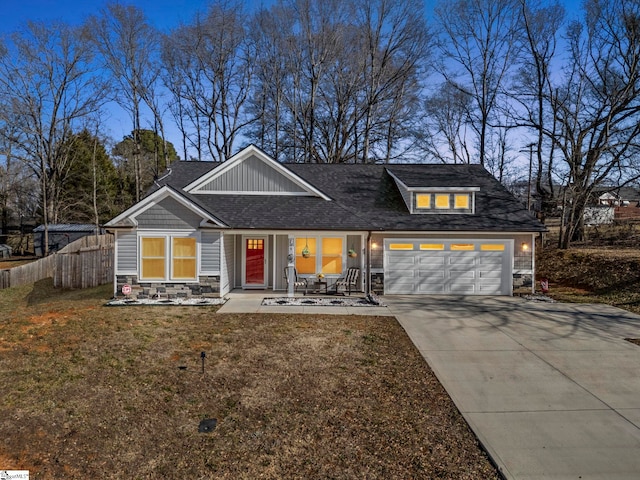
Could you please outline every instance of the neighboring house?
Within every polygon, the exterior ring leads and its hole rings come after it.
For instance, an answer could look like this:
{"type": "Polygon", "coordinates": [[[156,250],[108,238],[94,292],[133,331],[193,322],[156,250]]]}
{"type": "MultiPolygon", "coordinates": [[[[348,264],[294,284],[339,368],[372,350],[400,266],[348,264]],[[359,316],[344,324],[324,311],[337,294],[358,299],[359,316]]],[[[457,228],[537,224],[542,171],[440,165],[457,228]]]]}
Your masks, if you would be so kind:
{"type": "Polygon", "coordinates": [[[584,218],[585,225],[593,225],[610,224],[617,220],[640,220],[640,192],[635,187],[600,187],[595,189],[589,205],[585,207],[584,218]]]}
{"type": "Polygon", "coordinates": [[[531,281],[534,273],[534,248],[536,236],[546,229],[480,165],[408,164],[367,165],[359,164],[280,164],[254,146],[249,146],[224,163],[176,161],[148,196],[104,225],[107,230],[115,233],[115,295],[121,295],[124,284],[134,297],[157,296],[222,296],[234,289],[262,289],[287,292],[284,271],[290,263],[296,268],[298,276],[314,278],[322,272],[329,286],[352,268],[359,268],[358,291],[392,294],[512,294],[514,282],[531,281]]]}
{"type": "Polygon", "coordinates": [[[0,244],[0,259],[3,258],[10,258],[12,254],[12,248],[9,246],[5,244],[0,244]]]}
{"type": "MultiPolygon", "coordinates": [[[[78,239],[88,235],[93,235],[103,233],[102,229],[93,224],[48,224],[48,237],[49,253],[55,252],[61,249],[70,243],[78,239]]],[[[44,225],[40,225],[33,230],[34,238],[34,248],[36,256],[44,256],[45,233],[45,229],[44,225]]]]}

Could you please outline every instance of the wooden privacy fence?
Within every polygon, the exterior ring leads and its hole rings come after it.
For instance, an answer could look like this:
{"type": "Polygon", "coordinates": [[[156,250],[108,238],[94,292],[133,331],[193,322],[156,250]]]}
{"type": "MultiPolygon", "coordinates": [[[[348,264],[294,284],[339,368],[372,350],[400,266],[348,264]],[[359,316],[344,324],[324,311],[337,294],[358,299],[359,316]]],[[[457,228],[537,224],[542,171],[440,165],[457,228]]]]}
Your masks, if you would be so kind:
{"type": "Polygon", "coordinates": [[[53,276],[55,288],[89,288],[113,282],[114,268],[113,270],[114,251],[114,247],[95,246],[85,248],[73,253],[56,253],[53,276]]]}
{"type": "Polygon", "coordinates": [[[40,280],[52,277],[54,282],[54,286],[58,288],[88,288],[112,282],[114,273],[114,250],[113,237],[109,235],[101,235],[82,238],[68,245],[63,249],[49,256],[28,264],[0,271],[0,289],[35,283],[40,280]]]}

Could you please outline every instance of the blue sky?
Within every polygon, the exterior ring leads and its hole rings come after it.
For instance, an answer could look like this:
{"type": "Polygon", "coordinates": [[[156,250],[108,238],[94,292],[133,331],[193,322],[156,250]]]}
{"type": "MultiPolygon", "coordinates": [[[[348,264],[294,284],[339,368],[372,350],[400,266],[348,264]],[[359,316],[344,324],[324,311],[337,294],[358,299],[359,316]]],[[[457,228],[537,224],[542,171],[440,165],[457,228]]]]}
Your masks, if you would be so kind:
{"type": "MultiPolygon", "coordinates": [[[[89,15],[97,12],[107,2],[99,0],[0,0],[0,32],[11,32],[28,20],[60,20],[70,23],[79,23],[89,15]]],[[[209,0],[123,0],[122,3],[135,5],[141,8],[155,27],[162,29],[167,29],[180,23],[189,21],[197,11],[204,10],[209,0]]],[[[570,15],[574,16],[583,0],[565,0],[564,2],[570,15]]],[[[249,0],[244,3],[250,9],[254,9],[262,5],[269,6],[275,0],[249,0]]],[[[430,11],[437,0],[425,0],[426,10],[430,11]]]]}
{"type": "MultiPolygon", "coordinates": [[[[28,20],[48,21],[53,20],[61,20],[68,23],[79,23],[89,15],[97,13],[107,2],[100,0],[0,0],[0,32],[11,32],[28,20]]],[[[188,22],[197,11],[205,10],[208,0],[123,0],[119,3],[139,6],[145,13],[151,24],[160,29],[168,29],[183,22],[188,22]]],[[[262,4],[270,5],[274,0],[252,0],[244,3],[250,8],[256,8],[262,4]]]]}
{"type": "MultiPolygon", "coordinates": [[[[108,0],[0,0],[0,35],[9,33],[17,29],[28,20],[45,21],[59,20],[71,24],[79,24],[91,14],[96,14],[106,4],[108,0]]],[[[124,4],[131,4],[137,6],[143,10],[151,24],[162,31],[166,31],[182,23],[189,22],[198,11],[204,11],[211,0],[119,0],[124,4]]],[[[131,131],[131,122],[126,114],[113,104],[110,111],[107,134],[117,141],[121,139],[131,131]]],[[[563,0],[570,18],[575,18],[579,11],[582,0],[563,0]]],[[[250,12],[262,6],[268,7],[278,0],[245,0],[245,5],[250,12]]],[[[177,146],[180,138],[168,122],[167,126],[169,139],[177,146]]],[[[425,0],[425,14],[430,15],[437,0],[425,0]]]]}

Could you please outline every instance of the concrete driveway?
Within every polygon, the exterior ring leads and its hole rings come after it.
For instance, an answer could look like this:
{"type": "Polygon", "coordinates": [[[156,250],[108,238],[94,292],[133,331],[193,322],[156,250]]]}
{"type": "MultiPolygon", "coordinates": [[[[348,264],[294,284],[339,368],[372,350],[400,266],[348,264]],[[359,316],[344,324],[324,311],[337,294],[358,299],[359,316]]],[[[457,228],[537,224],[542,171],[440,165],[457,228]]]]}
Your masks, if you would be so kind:
{"type": "Polygon", "coordinates": [[[384,300],[429,364],[505,477],[512,479],[639,479],[640,473],[640,347],[623,339],[640,337],[640,317],[610,306],[536,302],[514,297],[457,297],[385,296],[384,300]]]}

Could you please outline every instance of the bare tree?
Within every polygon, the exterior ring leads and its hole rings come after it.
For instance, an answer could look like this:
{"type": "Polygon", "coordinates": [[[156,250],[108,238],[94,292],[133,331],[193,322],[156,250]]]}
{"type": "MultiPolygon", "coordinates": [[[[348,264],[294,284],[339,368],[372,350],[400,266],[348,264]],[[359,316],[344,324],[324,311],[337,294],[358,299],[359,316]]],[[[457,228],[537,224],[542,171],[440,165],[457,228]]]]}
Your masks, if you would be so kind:
{"type": "Polygon", "coordinates": [[[548,98],[558,129],[557,133],[546,128],[545,133],[555,143],[568,174],[569,205],[565,214],[566,228],[562,235],[560,246],[567,249],[573,241],[582,239],[584,210],[595,187],[607,181],[622,185],[640,178],[640,171],[637,159],[640,149],[637,139],[640,132],[640,5],[636,2],[619,2],[615,0],[590,0],[585,3],[584,21],[575,21],[570,24],[567,35],[569,55],[563,79],[548,98]]]}
{"type": "Polygon", "coordinates": [[[374,0],[357,2],[358,27],[363,31],[362,73],[363,77],[362,128],[362,161],[366,163],[370,161],[373,132],[381,117],[387,117],[380,138],[384,139],[383,145],[383,159],[389,162],[391,155],[391,142],[398,125],[412,115],[401,116],[402,111],[412,112],[411,106],[417,105],[413,96],[417,86],[415,79],[424,67],[430,38],[422,15],[416,14],[424,9],[423,3],[419,1],[374,0]]]}
{"type": "Polygon", "coordinates": [[[171,94],[171,99],[169,103],[169,109],[181,133],[183,154],[185,159],[190,158],[189,151],[195,148],[197,160],[202,160],[204,155],[204,144],[200,110],[195,101],[195,92],[199,91],[201,81],[196,59],[191,55],[183,54],[191,50],[192,40],[191,27],[183,26],[178,28],[169,34],[164,36],[162,41],[163,83],[171,94]]]}
{"type": "Polygon", "coordinates": [[[95,76],[91,64],[92,57],[84,31],[61,24],[29,23],[24,30],[12,35],[9,41],[0,46],[0,96],[6,100],[8,109],[2,113],[4,121],[11,121],[15,130],[3,140],[12,144],[12,155],[29,166],[39,179],[43,222],[45,226],[45,254],[48,244],[48,223],[58,221],[65,178],[72,162],[68,146],[73,130],[83,118],[94,112],[100,107],[104,89],[95,76]]]}
{"type": "Polygon", "coordinates": [[[519,12],[517,0],[457,0],[453,2],[441,1],[436,8],[436,14],[441,30],[441,49],[443,57],[439,70],[451,84],[456,86],[473,101],[474,106],[471,125],[477,136],[479,162],[484,165],[487,159],[487,144],[492,123],[497,124],[494,114],[499,102],[499,98],[504,92],[507,76],[517,57],[518,16],[519,12]]]}
{"type": "Polygon", "coordinates": [[[220,0],[211,5],[205,15],[196,17],[191,24],[180,27],[170,34],[164,44],[163,57],[167,70],[167,77],[173,78],[170,88],[174,96],[174,105],[189,113],[193,130],[202,129],[206,134],[204,140],[209,155],[216,160],[223,161],[233,155],[235,142],[239,134],[253,120],[246,114],[245,107],[252,85],[253,65],[244,25],[245,17],[240,4],[220,0]]]}
{"type": "Polygon", "coordinates": [[[468,131],[470,119],[470,97],[454,85],[445,81],[435,92],[424,100],[424,120],[420,126],[420,130],[416,134],[421,149],[431,156],[445,163],[471,163],[472,158],[469,144],[468,131]]]}
{"type": "Polygon", "coordinates": [[[104,68],[111,73],[116,92],[114,99],[131,117],[135,148],[133,152],[133,162],[135,166],[136,202],[140,199],[143,192],[142,167],[140,163],[140,141],[137,136],[141,129],[141,111],[144,104],[151,109],[154,119],[162,124],[162,118],[159,107],[155,100],[154,87],[159,76],[160,66],[155,57],[159,45],[156,31],[148,24],[143,11],[134,6],[115,3],[109,3],[99,16],[90,18],[88,24],[94,43],[104,62],[104,68]]]}
{"type": "Polygon", "coordinates": [[[529,154],[536,156],[535,183],[535,190],[541,201],[542,213],[549,213],[554,209],[555,189],[553,180],[555,143],[548,140],[557,136],[549,102],[544,100],[549,98],[553,90],[552,81],[552,63],[556,58],[559,33],[565,18],[565,9],[558,3],[544,4],[537,0],[520,0],[521,20],[523,26],[522,47],[519,59],[519,69],[510,95],[515,104],[513,115],[516,120],[516,124],[524,126],[533,131],[535,138],[529,154]]]}
{"type": "Polygon", "coordinates": [[[258,81],[252,100],[252,109],[257,119],[252,133],[267,150],[273,149],[289,161],[323,162],[390,161],[405,145],[416,108],[419,89],[418,78],[423,69],[428,37],[424,18],[414,13],[423,9],[423,3],[417,0],[406,2],[355,0],[318,2],[307,0],[282,1],[269,9],[259,12],[252,25],[256,44],[258,81]]]}

